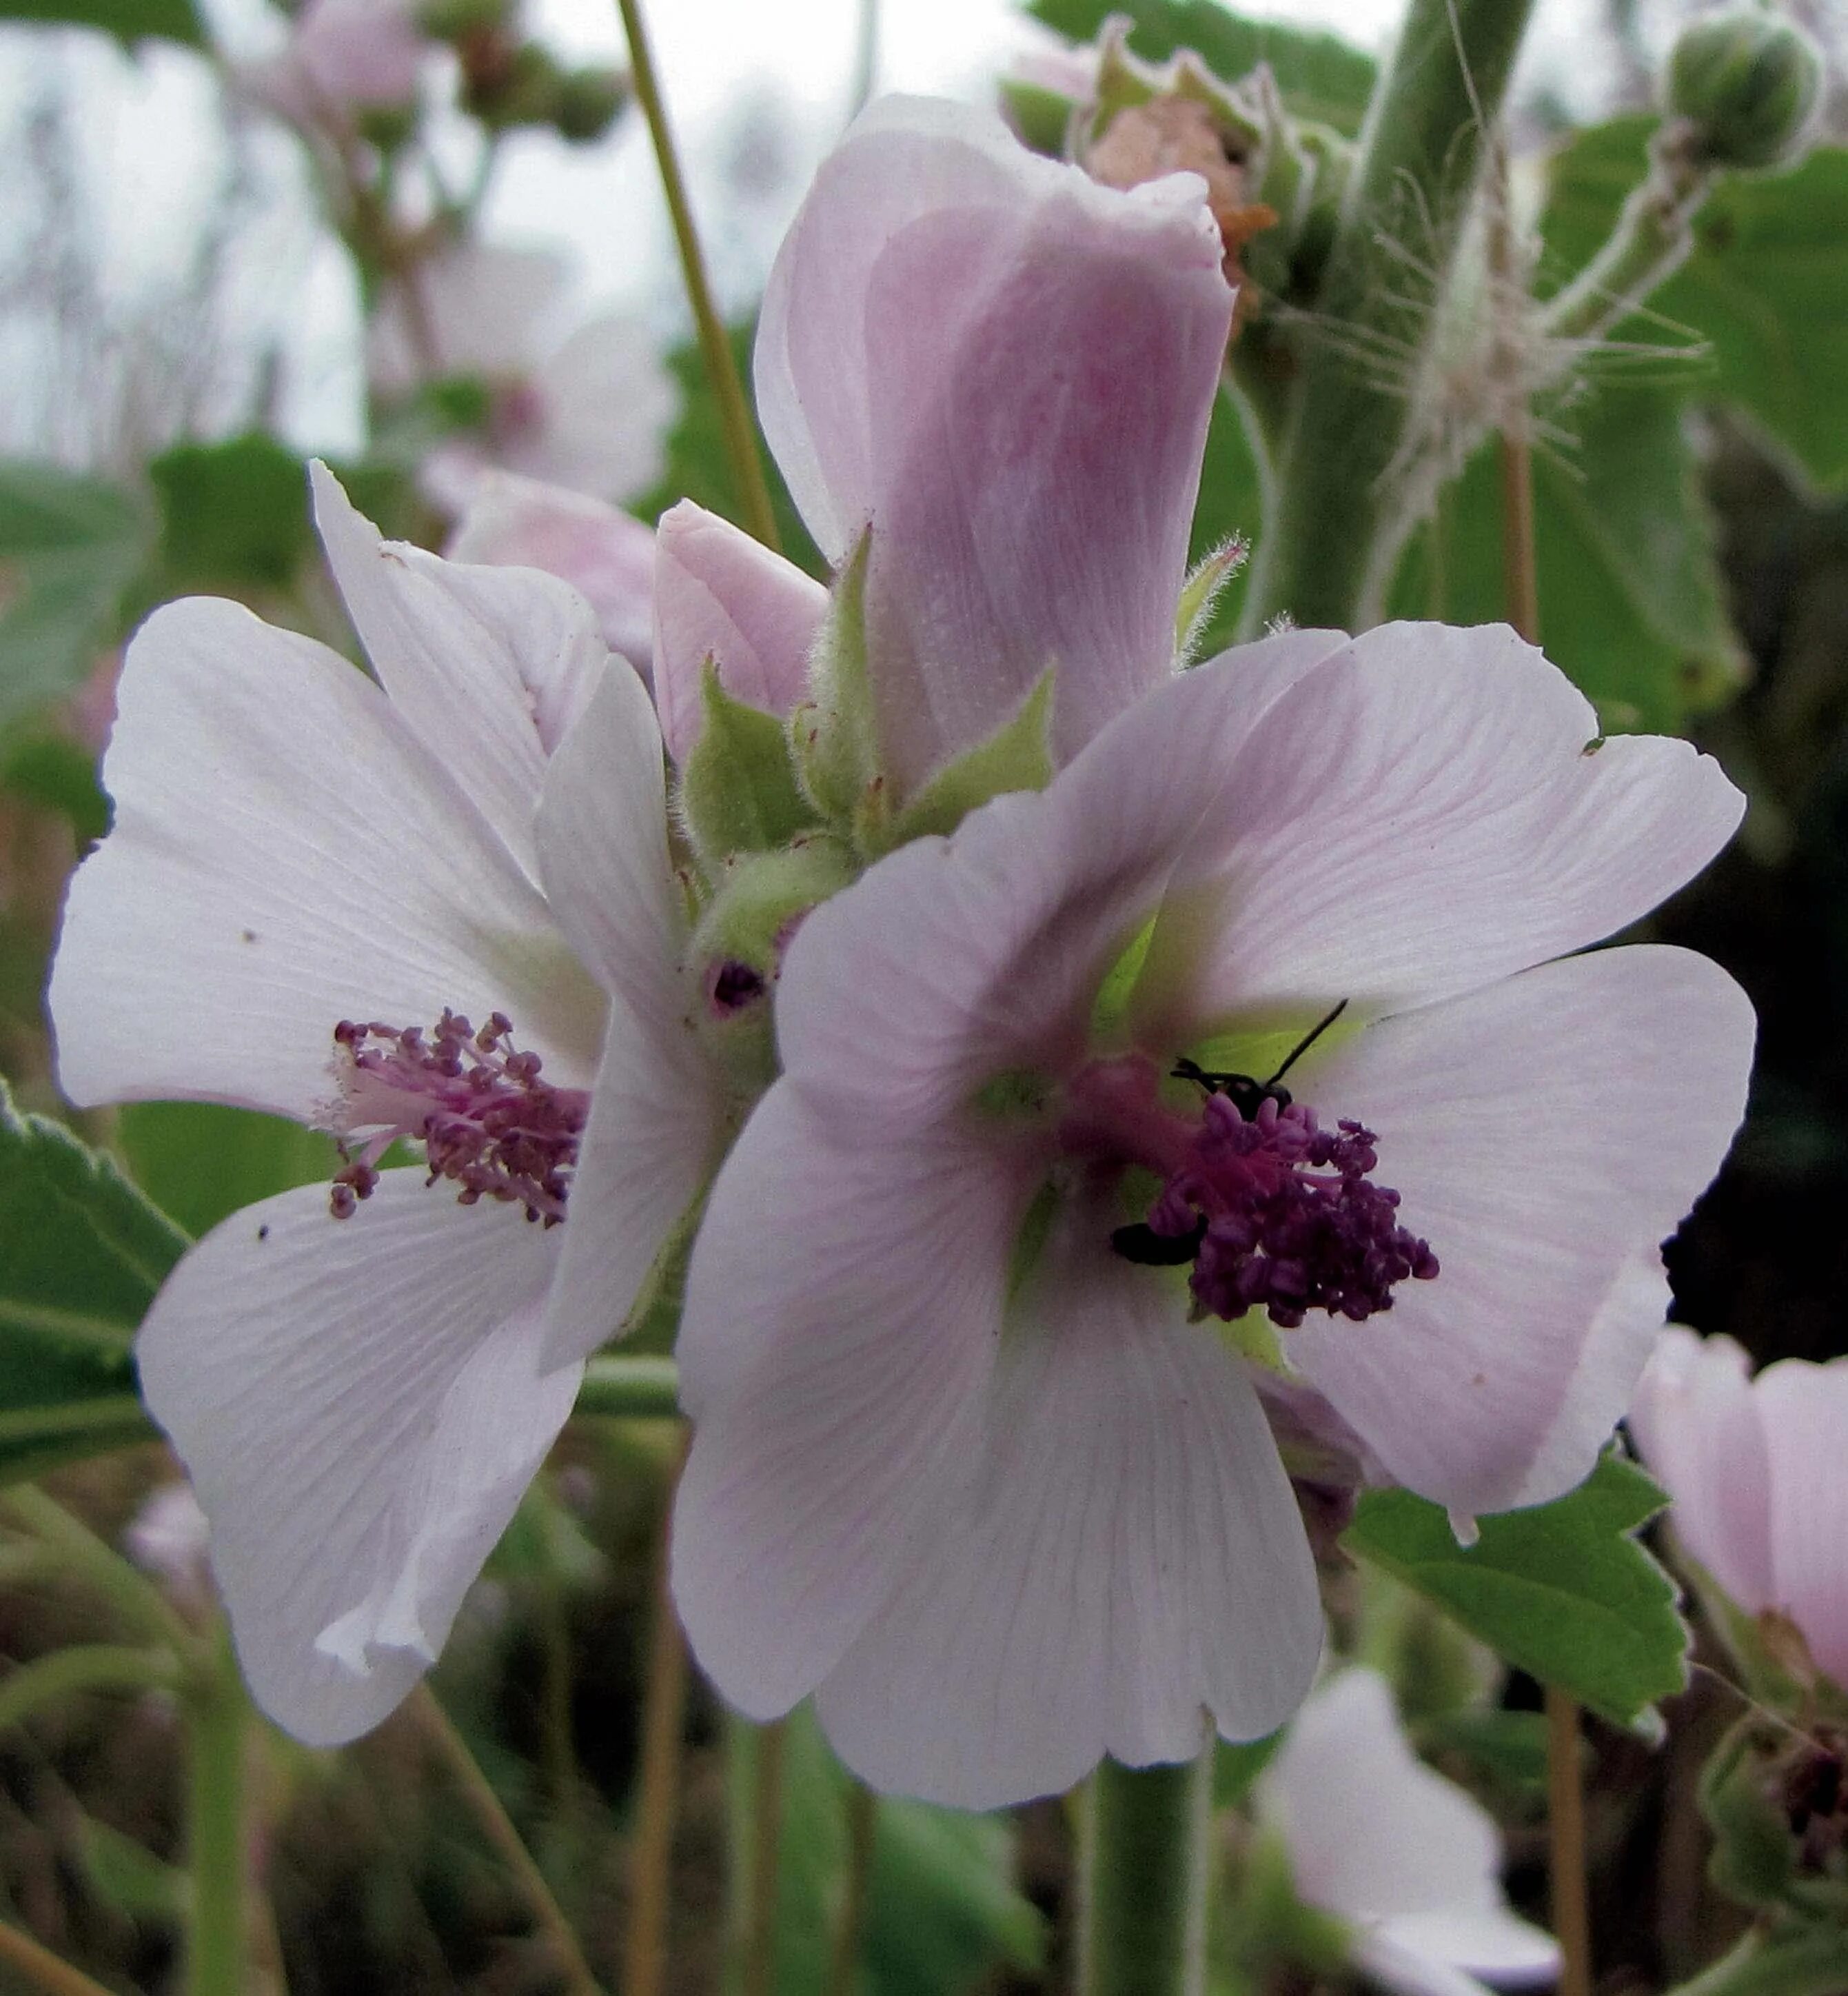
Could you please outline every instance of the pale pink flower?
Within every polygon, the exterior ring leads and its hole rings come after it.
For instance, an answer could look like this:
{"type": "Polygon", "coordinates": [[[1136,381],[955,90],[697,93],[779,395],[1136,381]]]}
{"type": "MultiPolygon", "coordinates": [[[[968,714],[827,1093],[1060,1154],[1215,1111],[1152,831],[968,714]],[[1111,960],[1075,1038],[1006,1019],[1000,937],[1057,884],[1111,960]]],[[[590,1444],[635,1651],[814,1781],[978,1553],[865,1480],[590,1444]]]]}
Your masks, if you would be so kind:
{"type": "Polygon", "coordinates": [[[666,432],[678,412],[679,393],[652,336],[640,322],[620,315],[603,315],[565,332],[560,322],[569,267],[550,251],[462,241],[421,261],[386,291],[369,331],[369,370],[376,389],[388,397],[405,394],[426,380],[462,376],[481,381],[489,394],[485,434],[454,439],[430,454],[420,474],[428,497],[452,514],[464,512],[490,466],[617,502],[637,496],[660,477],[666,432]]]}
{"type": "Polygon", "coordinates": [[[212,1564],[255,1696],[291,1733],[321,1744],[362,1733],[397,1705],[441,1648],[462,1597],[572,1407],[586,1355],[617,1330],[709,1166],[713,1086],[683,1022],[677,959],[685,917],[667,855],[660,734],[640,680],[610,660],[583,601],[549,576],[455,565],[380,538],[317,466],[317,515],[334,573],[378,677],[229,602],[191,598],[156,611],[130,644],[104,776],[115,825],[72,882],[50,995],[62,1086],[79,1104],[173,1096],[239,1103],[331,1130],[350,1147],[341,1183],[290,1191],[235,1214],[197,1244],[167,1280],[137,1340],[142,1385],[211,1519],[212,1564]],[[424,1141],[430,1168],[375,1168],[393,1137],[424,1141]]]}
{"type": "Polygon", "coordinates": [[[173,1598],[192,1612],[203,1612],[213,1599],[208,1561],[209,1526],[190,1485],[183,1480],[159,1485],[143,1502],[123,1533],[124,1546],[136,1564],[158,1578],[173,1598]]]}
{"type": "MultiPolygon", "coordinates": [[[[699,1657],[725,1695],[758,1719],[812,1695],[847,1763],[877,1786],[975,1806],[1063,1788],[1105,1753],[1134,1764],[1191,1756],[1203,1706],[1236,1740],[1274,1729],[1311,1678],[1322,1620],[1312,1563],[1290,1489],[1237,1344],[1190,1313],[1262,1305],[1280,1328],[1289,1371],[1321,1395],[1386,1474],[1463,1516],[1555,1497],[1579,1482],[1621,1413],[1666,1309],[1658,1248],[1709,1181],[1742,1113],[1753,1036],[1750,1007],[1723,972],[1681,951],[1639,946],[1571,955],[1640,917],[1724,842],[1743,807],[1712,760],[1682,742],[1620,736],[1601,742],[1590,705],[1537,652],[1503,628],[1290,631],[1163,681],[1108,724],[1045,791],[997,799],[960,827],[904,847],[809,916],[788,947],[777,1016],[783,1075],[754,1112],[711,1194],[692,1265],[680,1346],[683,1399],[697,1424],[678,1505],[673,1584],[699,1657]],[[1172,1077],[1178,1059],[1265,1076],[1340,1005],[1290,1073],[1286,1108],[1172,1077]]],[[[1278,1334],[1254,1312],[1231,1338],[1262,1345],[1278,1334]]]]}
{"type": "Polygon", "coordinates": [[[605,644],[647,675],[653,652],[654,532],[628,513],[589,495],[502,471],[489,471],[480,479],[445,550],[451,561],[533,568],[569,582],[593,607],[605,644]]]}
{"type": "Polygon", "coordinates": [[[416,101],[423,63],[431,46],[417,27],[416,0],[308,0],[291,28],[287,46],[280,54],[244,69],[241,81],[260,102],[293,122],[307,129],[349,124],[357,111],[407,108],[416,101]]]}
{"type": "Polygon", "coordinates": [[[1483,1996],[1484,1986],[1517,1990],[1550,1984],[1558,1977],[1561,1953],[1553,1937],[1511,1912],[1501,1886],[1502,1839],[1492,1818],[1474,1798],[1417,1759],[1400,1729],[1389,1685],[1374,1671],[1355,1667],[1323,1683],[1307,1700],[1263,1777],[1258,1795],[1259,1820],[1277,1831],[1286,1848],[1297,1896],[1351,1926],[1355,1966],[1400,1996],[1483,1996]]]}
{"type": "Polygon", "coordinates": [[[871,527],[866,610],[869,668],[881,766],[905,795],[953,755],[990,735],[1053,671],[1053,747],[1061,762],[1174,662],[1176,614],[1204,446],[1229,328],[1233,298],[1220,271],[1222,247],[1198,176],[1180,174],[1123,194],[1025,150],[992,114],[936,101],[891,97],[864,112],[820,170],[778,256],[766,290],[754,359],[758,409],[792,495],[824,555],[838,564],[871,527]]]}
{"type": "Polygon", "coordinates": [[[1819,1363],[1786,1358],[1751,1376],[1749,1355],[1728,1337],[1706,1337],[1672,1324],[1662,1331],[1629,1410],[1629,1424],[1644,1462],[1674,1499],[1671,1521],[1678,1541],[1748,1615],[1774,1610],[1796,1624],[1819,1669],[1848,1688],[1848,1358],[1819,1363]]]}

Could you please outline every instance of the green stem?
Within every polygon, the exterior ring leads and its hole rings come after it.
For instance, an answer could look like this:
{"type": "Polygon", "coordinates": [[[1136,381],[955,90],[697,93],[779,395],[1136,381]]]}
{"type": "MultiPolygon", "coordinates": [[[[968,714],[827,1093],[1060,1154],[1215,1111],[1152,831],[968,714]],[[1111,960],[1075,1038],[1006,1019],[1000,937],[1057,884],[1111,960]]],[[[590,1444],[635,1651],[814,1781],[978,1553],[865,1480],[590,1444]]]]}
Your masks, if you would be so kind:
{"type": "Polygon", "coordinates": [[[668,122],[638,0],[617,0],[629,44],[633,85],[649,129],[678,252],[687,297],[695,320],[705,366],[718,406],[728,455],[744,513],[744,525],[765,545],[778,550],[780,539],[750,408],[725,327],[716,307],[675,146],[668,122]]]}
{"type": "Polygon", "coordinates": [[[48,1950],[31,1936],[9,1923],[0,1922],[0,1965],[15,1971],[29,1985],[50,1996],[114,1996],[114,1993],[48,1950]]]}
{"type": "Polygon", "coordinates": [[[1561,1950],[1559,1996],[1591,1996],[1592,1977],[1580,1745],[1579,1707],[1572,1698],[1548,1685],[1545,1693],[1547,1738],[1549,1880],[1552,1923],[1561,1950]]]}
{"type": "Polygon", "coordinates": [[[578,1414],[617,1418],[675,1417],[678,1414],[677,1369],[672,1358],[642,1356],[617,1356],[593,1358],[588,1364],[575,1409],[578,1414]]]}
{"type": "Polygon", "coordinates": [[[771,1996],[775,1987],[784,1791],[783,1777],[787,1721],[778,1720],[754,1729],[751,1820],[750,1891],[743,1996],[771,1996]]]}
{"type": "Polygon", "coordinates": [[[1094,1775],[1089,1798],[1083,1872],[1084,1920],[1079,1982],[1080,1996],[1199,1996],[1204,1987],[1206,1908],[1212,1757],[1210,1746],[1194,1763],[1132,1769],[1106,1758],[1094,1775]]]}
{"type": "Polygon", "coordinates": [[[1395,53],[1371,108],[1355,173],[1316,304],[1316,324],[1304,329],[1278,459],[1276,497],[1259,545],[1243,618],[1248,632],[1286,613],[1303,625],[1353,628],[1383,587],[1378,553],[1396,525],[1398,499],[1387,477],[1413,413],[1410,390],[1474,192],[1486,136],[1493,126],[1534,0],[1411,0],[1395,53]],[[1407,250],[1428,274],[1410,296],[1407,250]]]}
{"type": "Polygon", "coordinates": [[[1714,184],[1713,170],[1695,159],[1687,128],[1671,120],[1657,127],[1650,143],[1649,174],[1627,198],[1609,238],[1577,277],[1550,301],[1541,320],[1543,334],[1554,342],[1594,342],[1629,315],[1685,260],[1693,246],[1692,222],[1714,184]]]}
{"type": "Polygon", "coordinates": [[[171,1687],[176,1681],[179,1666],[167,1649],[146,1650],[109,1644],[81,1644],[66,1647],[19,1667],[0,1681],[0,1731],[16,1724],[44,1705],[76,1693],[99,1691],[141,1693],[153,1688],[171,1687]]]}
{"type": "Polygon", "coordinates": [[[847,1845],[846,1874],[835,1932],[827,1996],[852,1996],[858,1984],[860,1950],[877,1836],[878,1798],[872,1790],[855,1780],[848,1788],[845,1804],[847,1845]]]}
{"type": "Polygon", "coordinates": [[[70,1512],[36,1486],[19,1484],[0,1494],[0,1516],[56,1554],[66,1575],[103,1597],[125,1628],[152,1643],[167,1647],[184,1660],[200,1661],[200,1643],[194,1632],[170,1605],[155,1585],[70,1512]]]}
{"type": "Polygon", "coordinates": [[[188,1696],[187,1843],[190,1898],[185,1987],[188,1996],[245,1996],[248,1961],[245,1764],[249,1708],[228,1637],[221,1637],[217,1669],[198,1678],[188,1696]]]}

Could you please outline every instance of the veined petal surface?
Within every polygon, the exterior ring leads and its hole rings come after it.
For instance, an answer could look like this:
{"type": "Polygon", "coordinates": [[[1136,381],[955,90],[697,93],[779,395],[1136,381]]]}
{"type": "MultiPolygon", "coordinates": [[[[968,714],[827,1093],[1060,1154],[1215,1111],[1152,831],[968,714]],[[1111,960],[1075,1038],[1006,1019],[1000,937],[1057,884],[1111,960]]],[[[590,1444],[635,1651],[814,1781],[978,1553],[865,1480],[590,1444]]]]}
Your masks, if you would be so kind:
{"type": "Polygon", "coordinates": [[[559,1249],[557,1237],[507,1205],[466,1207],[411,1168],[386,1172],[373,1197],[348,1221],[332,1219],[324,1187],[289,1191],[234,1215],[194,1246],[156,1298],[136,1344],[143,1392],[186,1466],[211,1523],[211,1554],[246,1677],[259,1705],[286,1729],[314,1745],[338,1744],[380,1722],[435,1660],[469,1585],[505,1526],[574,1402],[582,1368],[540,1369],[540,1309],[559,1249]]]}

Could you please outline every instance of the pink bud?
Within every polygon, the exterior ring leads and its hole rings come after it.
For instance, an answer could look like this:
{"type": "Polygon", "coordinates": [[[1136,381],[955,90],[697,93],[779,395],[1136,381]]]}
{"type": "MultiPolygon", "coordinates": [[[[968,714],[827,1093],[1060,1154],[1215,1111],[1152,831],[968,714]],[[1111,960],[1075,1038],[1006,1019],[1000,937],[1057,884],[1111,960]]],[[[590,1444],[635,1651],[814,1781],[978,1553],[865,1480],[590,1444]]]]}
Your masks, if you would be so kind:
{"type": "Polygon", "coordinates": [[[654,590],[654,682],[664,737],[675,760],[683,764],[700,730],[700,679],[706,658],[713,658],[722,685],[733,697],[778,716],[787,714],[806,690],[808,656],[826,606],[826,591],[799,569],[725,521],[689,501],[682,501],[663,515],[658,527],[654,590]]]}

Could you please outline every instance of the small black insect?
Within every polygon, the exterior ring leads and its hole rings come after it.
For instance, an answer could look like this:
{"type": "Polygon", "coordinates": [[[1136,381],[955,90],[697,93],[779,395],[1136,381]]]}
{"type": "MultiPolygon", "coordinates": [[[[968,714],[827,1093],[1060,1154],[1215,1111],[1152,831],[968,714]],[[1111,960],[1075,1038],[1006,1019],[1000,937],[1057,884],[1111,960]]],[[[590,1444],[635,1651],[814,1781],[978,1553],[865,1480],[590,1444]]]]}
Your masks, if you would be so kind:
{"type": "Polygon", "coordinates": [[[1194,1227],[1186,1234],[1177,1236],[1160,1235],[1145,1222],[1133,1223],[1116,1227],[1111,1234],[1111,1246],[1117,1254],[1135,1265],[1160,1267],[1182,1266],[1193,1261],[1204,1239],[1207,1223],[1204,1214],[1197,1216],[1194,1227]]]}
{"type": "Polygon", "coordinates": [[[1265,1100],[1273,1101],[1280,1110],[1290,1106],[1293,1099],[1290,1091],[1280,1085],[1283,1075],[1345,1010],[1348,1000],[1344,998],[1300,1041],[1270,1077],[1262,1082],[1249,1075],[1204,1069],[1191,1059],[1181,1058],[1170,1072],[1175,1079],[1194,1082],[1210,1093],[1225,1095],[1247,1120],[1255,1117],[1265,1100]]]}

